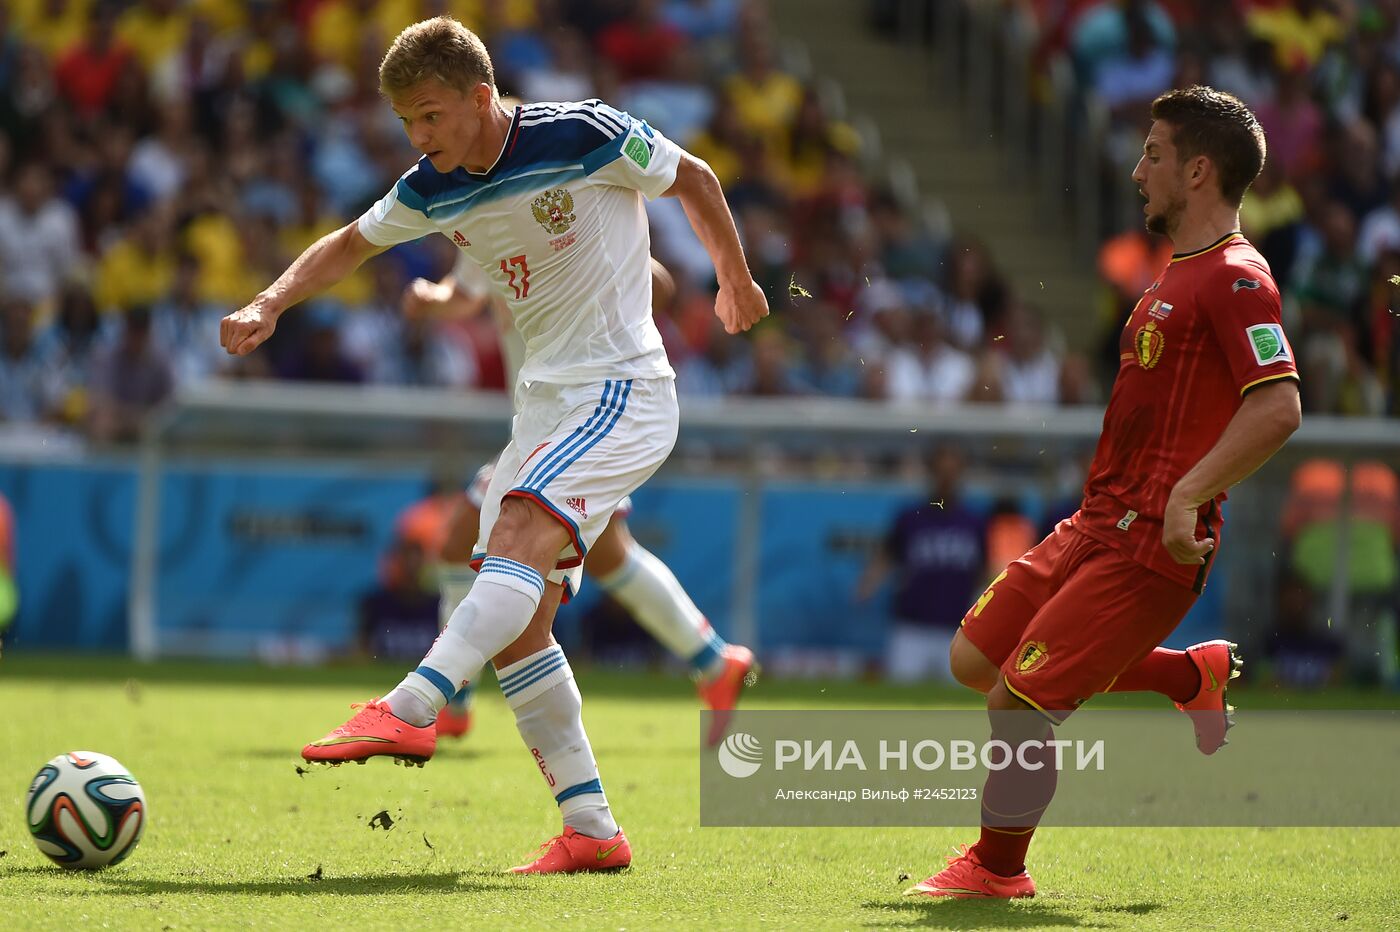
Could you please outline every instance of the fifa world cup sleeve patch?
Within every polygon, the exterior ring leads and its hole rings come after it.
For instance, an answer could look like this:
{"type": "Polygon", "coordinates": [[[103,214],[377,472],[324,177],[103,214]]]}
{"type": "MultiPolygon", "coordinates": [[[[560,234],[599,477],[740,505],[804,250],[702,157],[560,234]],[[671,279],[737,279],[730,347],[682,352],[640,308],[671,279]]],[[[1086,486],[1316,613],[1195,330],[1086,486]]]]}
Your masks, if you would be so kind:
{"type": "Polygon", "coordinates": [[[641,169],[646,169],[650,163],[652,150],[648,143],[639,136],[635,135],[628,139],[623,149],[624,154],[637,164],[641,169]]]}
{"type": "Polygon", "coordinates": [[[1249,326],[1245,332],[1258,364],[1262,366],[1284,361],[1292,361],[1291,350],[1284,336],[1281,325],[1272,323],[1249,326]]]}

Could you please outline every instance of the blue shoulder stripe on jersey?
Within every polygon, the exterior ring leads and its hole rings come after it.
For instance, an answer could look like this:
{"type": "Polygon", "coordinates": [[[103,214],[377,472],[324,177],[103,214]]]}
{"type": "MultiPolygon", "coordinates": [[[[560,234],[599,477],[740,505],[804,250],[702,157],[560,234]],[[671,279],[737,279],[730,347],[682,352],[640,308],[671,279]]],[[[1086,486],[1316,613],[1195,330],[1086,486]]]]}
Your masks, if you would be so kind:
{"type": "MultiPolygon", "coordinates": [[[[419,173],[412,171],[397,181],[395,195],[403,205],[435,219],[449,212],[455,215],[531,188],[542,189],[591,175],[621,157],[623,147],[630,134],[624,133],[603,142],[572,161],[526,161],[503,172],[489,182],[438,175],[430,180],[426,177],[419,181],[414,177],[419,173]]],[[[603,137],[595,130],[587,130],[596,140],[603,137]]]]}
{"type": "Polygon", "coordinates": [[[566,166],[535,168],[490,183],[446,201],[430,204],[420,210],[429,217],[456,216],[499,199],[530,190],[540,190],[588,175],[583,164],[573,163],[566,166]]]}
{"type": "Polygon", "coordinates": [[[599,99],[594,98],[576,102],[542,102],[526,105],[522,109],[522,119],[544,119],[571,113],[581,113],[589,115],[600,123],[617,133],[626,133],[634,121],[629,115],[606,104],[599,99]]]}

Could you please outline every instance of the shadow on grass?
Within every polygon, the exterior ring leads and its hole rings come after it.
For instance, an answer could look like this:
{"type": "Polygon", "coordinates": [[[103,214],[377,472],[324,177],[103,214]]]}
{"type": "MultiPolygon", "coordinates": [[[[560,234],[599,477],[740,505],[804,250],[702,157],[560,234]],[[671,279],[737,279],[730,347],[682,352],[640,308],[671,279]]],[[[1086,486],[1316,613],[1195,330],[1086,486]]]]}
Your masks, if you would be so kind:
{"type": "Polygon", "coordinates": [[[243,894],[265,896],[293,896],[342,895],[374,896],[396,893],[465,893],[512,889],[517,886],[484,872],[445,872],[441,873],[414,873],[343,877],[323,876],[318,879],[303,877],[247,881],[220,881],[185,878],[160,880],[123,876],[119,874],[97,874],[96,879],[107,889],[103,892],[136,896],[195,894],[200,895],[243,894]]]}
{"type": "Polygon", "coordinates": [[[72,877],[80,878],[91,877],[95,875],[87,871],[70,870],[61,868],[56,865],[49,866],[43,865],[37,866],[28,865],[9,868],[0,868],[0,882],[12,877],[22,877],[27,876],[60,879],[72,877]]]}
{"type": "MultiPolygon", "coordinates": [[[[294,749],[280,748],[255,748],[237,752],[242,756],[252,759],[269,760],[284,760],[291,766],[307,768],[308,773],[333,773],[342,768],[352,768],[362,766],[358,764],[343,764],[338,766],[321,764],[307,764],[294,749]]],[[[498,757],[517,752],[519,747],[503,748],[484,746],[445,746],[439,745],[435,751],[433,760],[452,759],[463,760],[498,757]]],[[[388,757],[363,766],[376,766],[390,763],[388,757]]]]}
{"type": "MultiPolygon", "coordinates": [[[[471,761],[503,758],[512,760],[521,758],[523,752],[519,746],[513,743],[507,746],[489,746],[482,744],[471,746],[438,746],[431,761],[426,766],[431,767],[434,760],[471,761]]],[[[304,769],[306,776],[330,775],[340,771],[352,772],[362,764],[352,763],[339,765],[307,764],[295,753],[282,748],[255,748],[239,752],[242,756],[252,759],[285,761],[295,775],[297,767],[304,769]]],[[[608,754],[659,757],[694,757],[697,749],[692,746],[649,746],[615,745],[599,742],[596,746],[605,748],[608,754]]],[[[390,761],[385,758],[373,760],[362,766],[371,767],[390,766],[390,761]]]]}
{"type": "Polygon", "coordinates": [[[1048,899],[1027,899],[1014,902],[1001,901],[915,898],[896,901],[870,901],[862,905],[871,912],[895,912],[898,918],[882,920],[872,918],[866,924],[872,927],[901,927],[916,926],[951,929],[1104,928],[1122,927],[1115,923],[1096,921],[1086,914],[1113,913],[1139,917],[1163,908],[1156,902],[1145,902],[1103,907],[1089,906],[1068,908],[1048,899]]]}

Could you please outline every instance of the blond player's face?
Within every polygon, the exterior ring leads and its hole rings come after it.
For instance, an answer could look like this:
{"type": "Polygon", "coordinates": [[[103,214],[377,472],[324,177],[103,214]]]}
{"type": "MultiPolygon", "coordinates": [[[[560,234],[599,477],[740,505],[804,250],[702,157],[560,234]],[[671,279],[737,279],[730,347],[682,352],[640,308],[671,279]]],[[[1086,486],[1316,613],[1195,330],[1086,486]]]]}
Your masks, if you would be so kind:
{"type": "Polygon", "coordinates": [[[1144,143],[1143,154],[1134,170],[1132,177],[1146,201],[1144,212],[1147,229],[1152,232],[1170,235],[1175,228],[1185,207],[1184,170],[1172,140],[1170,125],[1155,120],[1144,143]]]}
{"type": "Polygon", "coordinates": [[[403,127],[411,145],[428,158],[436,171],[444,173],[465,164],[481,134],[484,122],[478,98],[484,85],[478,85],[472,93],[465,94],[434,79],[428,79],[399,94],[389,96],[390,102],[403,127]]]}

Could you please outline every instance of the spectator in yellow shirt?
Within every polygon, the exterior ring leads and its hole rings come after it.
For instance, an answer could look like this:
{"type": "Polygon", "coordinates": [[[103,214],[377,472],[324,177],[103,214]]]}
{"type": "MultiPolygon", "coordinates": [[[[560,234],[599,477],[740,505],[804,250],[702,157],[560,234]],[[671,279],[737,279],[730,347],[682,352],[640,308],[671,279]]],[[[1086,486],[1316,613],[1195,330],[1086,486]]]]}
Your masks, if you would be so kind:
{"type": "MultiPolygon", "coordinates": [[[[317,188],[308,181],[299,188],[298,215],[278,232],[278,246],[290,261],[323,236],[344,226],[345,220],[323,210],[322,199],[317,188]]],[[[324,297],[336,300],[350,306],[367,303],[371,299],[372,287],[366,268],[362,267],[324,293],[324,297]]]]}
{"type": "Polygon", "coordinates": [[[162,210],[152,208],[135,219],[126,233],[106,250],[98,264],[94,293],[100,312],[125,312],[138,305],[148,305],[165,295],[173,280],[175,263],[168,220],[162,210]]]}
{"type": "Polygon", "coordinates": [[[15,30],[24,37],[25,42],[42,50],[51,62],[84,37],[91,0],[8,0],[15,30]]]}
{"type": "Polygon", "coordinates": [[[117,20],[117,37],[134,52],[147,74],[154,72],[161,63],[184,45],[189,31],[189,14],[177,0],[143,0],[125,11],[117,20]]]}
{"type": "Polygon", "coordinates": [[[750,34],[742,42],[742,70],[725,83],[725,96],[729,104],[735,108],[741,124],[771,143],[783,136],[795,116],[802,100],[802,86],[796,79],[774,67],[772,49],[766,38],[750,34]]]}
{"type": "Polygon", "coordinates": [[[361,49],[367,45],[377,48],[384,48],[405,28],[419,20],[418,4],[411,0],[325,0],[312,15],[308,27],[310,47],[320,62],[338,64],[353,72],[360,58],[361,49]]]}

